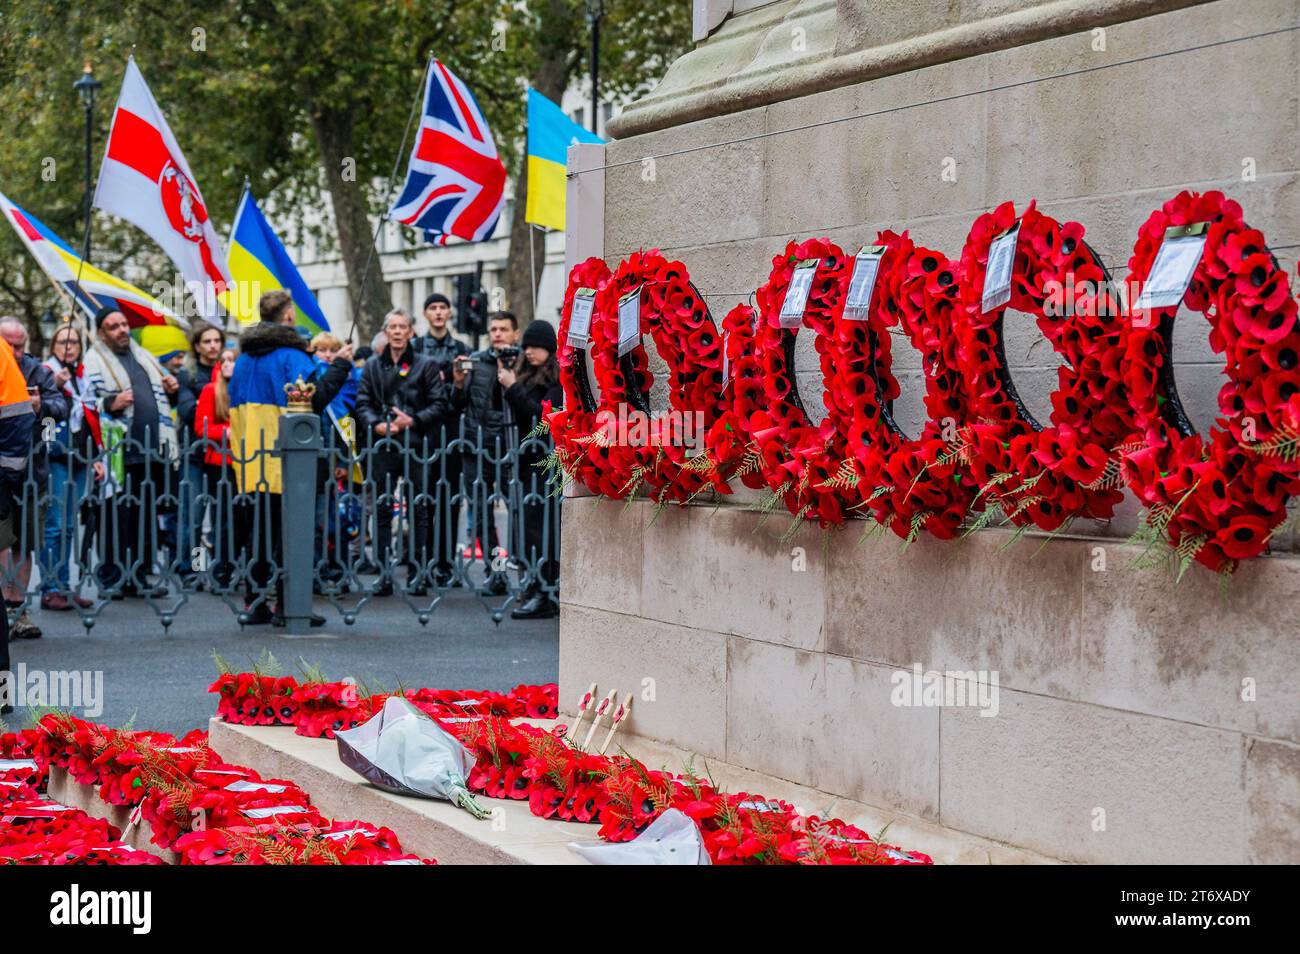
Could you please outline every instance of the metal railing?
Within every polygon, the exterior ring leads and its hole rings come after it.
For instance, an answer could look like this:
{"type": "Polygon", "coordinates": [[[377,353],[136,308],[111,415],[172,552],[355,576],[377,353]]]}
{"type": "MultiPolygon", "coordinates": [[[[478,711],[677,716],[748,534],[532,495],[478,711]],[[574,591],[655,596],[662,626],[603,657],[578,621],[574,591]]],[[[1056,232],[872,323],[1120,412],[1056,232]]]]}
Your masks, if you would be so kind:
{"type": "Polygon", "coordinates": [[[470,588],[496,623],[527,596],[557,597],[560,495],[540,465],[552,448],[548,437],[460,430],[423,438],[384,438],[354,450],[315,414],[282,415],[276,445],[237,450],[205,439],[161,449],[148,435],[85,451],[46,439],[30,462],[13,523],[15,542],[0,575],[10,594],[11,616],[33,606],[46,591],[68,599],[88,630],[114,600],[138,599],[151,608],[164,628],[170,627],[196,592],[219,596],[240,624],[265,623],[273,610],[288,634],[310,631],[314,605],[350,625],[377,599],[401,599],[421,625],[428,623],[452,589],[470,588]],[[246,469],[243,487],[235,474],[236,465],[246,469]],[[272,492],[278,470],[281,492],[272,492]]]}

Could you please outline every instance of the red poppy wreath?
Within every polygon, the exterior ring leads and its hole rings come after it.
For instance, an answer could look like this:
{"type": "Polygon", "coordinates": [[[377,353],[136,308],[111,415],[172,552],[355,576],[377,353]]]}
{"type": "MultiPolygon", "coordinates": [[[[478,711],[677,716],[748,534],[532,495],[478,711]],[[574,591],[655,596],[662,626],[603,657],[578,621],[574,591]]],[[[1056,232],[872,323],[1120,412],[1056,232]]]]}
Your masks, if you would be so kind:
{"type": "Polygon", "coordinates": [[[734,415],[748,441],[774,502],[783,502],[792,514],[828,526],[843,523],[848,509],[860,501],[854,482],[843,480],[843,462],[850,459],[848,440],[852,408],[856,401],[865,412],[876,403],[874,382],[861,366],[870,360],[870,352],[864,349],[858,358],[844,349],[853,337],[838,335],[834,317],[847,289],[851,263],[839,247],[824,239],[813,239],[789,244],[783,254],[775,258],[768,282],[756,292],[757,322],[748,349],[735,355],[732,394],[734,415]],[[813,332],[826,391],[827,418],[818,425],[811,423],[794,379],[794,346],[798,325],[813,332]],[[802,310],[782,326],[781,313],[792,308],[787,299],[798,270],[805,270],[806,298],[802,310]]]}
{"type": "Polygon", "coordinates": [[[874,339],[876,387],[884,401],[876,415],[868,405],[855,406],[850,444],[863,478],[860,486],[867,490],[866,502],[878,523],[905,540],[914,539],[922,529],[943,540],[954,537],[973,502],[977,488],[964,465],[961,426],[968,418],[969,400],[955,356],[955,339],[949,334],[958,297],[959,266],[942,253],[915,245],[907,235],[884,231],[877,237],[877,248],[883,248],[867,322],[844,322],[841,326],[860,341],[869,333],[874,339]],[[893,417],[892,403],[900,391],[889,366],[889,335],[897,327],[922,356],[928,418],[918,438],[910,439],[893,417]]]}
{"type": "Polygon", "coordinates": [[[721,376],[723,380],[718,417],[708,429],[706,436],[706,453],[696,458],[698,465],[703,466],[713,489],[720,494],[733,493],[729,481],[739,479],[744,485],[757,490],[767,485],[761,471],[761,458],[750,440],[734,401],[736,382],[741,371],[750,376],[757,375],[757,364],[743,360],[752,353],[758,315],[752,307],[741,304],[733,307],[723,320],[722,350],[724,355],[721,376]]]}
{"type": "Polygon", "coordinates": [[[971,393],[973,425],[968,429],[970,467],[988,510],[975,524],[982,527],[1000,510],[1015,524],[1055,531],[1076,517],[1109,518],[1119,500],[1119,451],[1133,433],[1133,416],[1120,375],[1125,323],[1106,268],[1084,240],[1084,227],[1075,221],[1062,224],[1038,211],[1032,202],[1019,219],[1009,201],[976,219],[962,252],[961,303],[956,312],[957,356],[971,393]],[[1025,408],[1012,382],[1004,351],[1003,323],[1007,308],[1030,314],[1063,362],[1052,398],[1051,426],[1042,427],[1025,408]],[[1016,231],[1008,240],[1009,298],[990,302],[989,262],[994,243],[1016,231]]]}
{"type": "MultiPolygon", "coordinates": [[[[603,261],[592,257],[576,266],[570,275],[562,306],[558,334],[558,354],[565,407],[550,414],[547,419],[555,444],[554,459],[569,478],[583,484],[594,493],[616,497],[625,484],[632,465],[630,449],[608,441],[598,424],[597,413],[606,396],[604,390],[609,382],[600,382],[602,392],[599,398],[594,394],[588,374],[586,360],[587,349],[569,344],[569,331],[575,300],[584,289],[594,294],[610,279],[610,271],[603,261]]],[[[608,328],[590,311],[589,337],[591,350],[597,355],[616,345],[605,340],[608,328]]]]}
{"type": "Polygon", "coordinates": [[[708,459],[693,464],[695,455],[703,450],[707,432],[720,415],[723,405],[721,340],[707,306],[682,263],[668,261],[656,251],[637,252],[621,263],[595,296],[596,321],[606,329],[605,340],[616,342],[594,351],[593,358],[602,393],[598,422],[630,449],[632,464],[618,496],[629,496],[645,486],[655,503],[684,502],[710,483],[708,459]],[[654,383],[642,337],[648,333],[668,371],[668,413],[652,415],[648,395],[654,383]],[[625,308],[639,317],[635,346],[623,356],[618,356],[619,314],[625,308]]]}
{"type": "Polygon", "coordinates": [[[1289,277],[1269,251],[1263,234],[1245,224],[1240,205],[1217,191],[1203,194],[1183,192],[1153,213],[1142,226],[1130,261],[1130,281],[1139,288],[1146,283],[1169,229],[1203,233],[1204,245],[1181,303],[1209,320],[1211,348],[1225,357],[1227,381],[1218,394],[1220,416],[1206,438],[1194,432],[1182,408],[1173,383],[1171,341],[1176,305],[1138,310],[1143,301],[1135,296],[1124,378],[1147,446],[1126,456],[1123,473],[1129,485],[1147,509],[1147,528],[1158,531],[1186,565],[1192,559],[1217,572],[1233,572],[1239,560],[1260,554],[1286,515],[1286,499],[1300,491],[1300,462],[1296,458],[1300,413],[1300,329],[1289,277]]]}

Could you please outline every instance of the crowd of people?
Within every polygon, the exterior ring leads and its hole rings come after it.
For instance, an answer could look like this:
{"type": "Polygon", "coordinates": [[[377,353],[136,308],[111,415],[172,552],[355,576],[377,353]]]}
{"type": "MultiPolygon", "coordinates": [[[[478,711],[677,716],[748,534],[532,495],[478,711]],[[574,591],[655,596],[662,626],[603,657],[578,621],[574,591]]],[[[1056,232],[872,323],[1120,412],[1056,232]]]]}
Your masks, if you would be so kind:
{"type": "Polygon", "coordinates": [[[36,566],[41,609],[59,612],[93,605],[83,585],[72,586],[71,568],[92,566],[97,592],[122,600],[166,592],[157,579],[161,558],[184,580],[214,560],[227,570],[248,563],[246,623],[279,623],[278,600],[261,599],[279,556],[281,477],[276,443],[288,385],[305,382],[332,454],[322,454],[318,475],[317,564],[340,579],[345,565],[379,575],[374,594],[389,594],[403,565],[408,592],[461,584],[455,569],[458,545],[484,561],[486,593],[505,594],[508,564],[522,574],[524,589],[512,616],[531,619],[555,615],[559,509],[535,467],[546,455],[545,439],[532,437],[546,401],[558,408],[562,399],[553,326],[536,320],[521,332],[514,314],[502,311],[489,316],[487,348],[476,352],[452,333],[448,297],[434,293],[424,301],[425,334],[402,309],[390,312],[372,345],[355,348],[327,331],[308,338],[296,325],[291,295],[279,289],[261,296],[258,321],[233,339],[217,326],[199,321],[189,334],[189,350],[156,357],[135,341],[126,315],[110,306],[99,310],[88,333],[72,322],[57,327],[44,360],[28,351],[28,329],[15,317],[0,322],[0,460],[0,565],[9,638],[37,638],[41,630],[23,608],[36,566]],[[520,500],[522,563],[498,538],[492,503],[520,500]],[[222,487],[232,495],[227,510],[218,505],[222,487]]]}

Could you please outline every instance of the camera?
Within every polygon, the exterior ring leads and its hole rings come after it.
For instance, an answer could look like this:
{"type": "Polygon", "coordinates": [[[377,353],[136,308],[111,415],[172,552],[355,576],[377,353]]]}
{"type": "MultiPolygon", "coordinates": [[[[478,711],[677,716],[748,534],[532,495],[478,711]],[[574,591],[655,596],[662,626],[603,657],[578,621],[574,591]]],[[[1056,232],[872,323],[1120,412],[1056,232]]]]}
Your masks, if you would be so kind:
{"type": "Polygon", "coordinates": [[[494,349],[494,358],[499,364],[503,364],[508,367],[513,367],[517,361],[520,354],[520,349],[515,346],[507,346],[494,349]]]}

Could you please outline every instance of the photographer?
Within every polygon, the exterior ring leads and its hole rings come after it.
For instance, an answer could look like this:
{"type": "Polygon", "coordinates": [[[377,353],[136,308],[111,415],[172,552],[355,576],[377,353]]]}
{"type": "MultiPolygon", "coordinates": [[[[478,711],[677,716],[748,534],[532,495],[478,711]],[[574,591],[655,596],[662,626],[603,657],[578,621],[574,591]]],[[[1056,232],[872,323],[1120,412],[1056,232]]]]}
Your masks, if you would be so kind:
{"type": "MultiPolygon", "coordinates": [[[[547,590],[553,590],[558,580],[560,506],[558,498],[552,495],[538,466],[550,451],[550,440],[539,434],[524,441],[518,455],[519,490],[523,504],[523,552],[520,556],[529,570],[525,589],[520,595],[520,605],[510,613],[514,619],[542,619],[557,616],[560,609],[547,590]],[[540,500],[527,503],[528,496],[537,496],[540,500]]],[[[514,369],[503,367],[498,371],[498,381],[504,389],[505,398],[512,410],[520,439],[527,438],[541,419],[546,401],[554,411],[564,404],[556,356],[557,342],[554,328],[544,321],[534,320],[523,333],[523,354],[514,369]]]]}
{"type": "Polygon", "coordinates": [[[359,435],[368,440],[372,448],[369,464],[376,496],[375,560],[382,573],[376,595],[387,595],[392,593],[392,525],[393,497],[397,481],[406,476],[408,509],[414,530],[414,552],[405,553],[405,560],[412,568],[408,585],[412,595],[420,595],[426,590],[426,581],[417,579],[431,557],[431,517],[429,504],[409,505],[427,484],[437,438],[436,428],[448,411],[448,395],[436,363],[411,349],[412,323],[405,311],[394,310],[385,317],[384,334],[388,344],[365,365],[359,383],[355,413],[359,435]]]}
{"type": "Polygon", "coordinates": [[[517,317],[512,313],[501,311],[489,316],[488,331],[491,348],[458,359],[453,366],[453,407],[463,412],[465,437],[477,447],[477,454],[466,454],[462,462],[465,484],[471,496],[473,512],[470,521],[470,540],[477,534],[484,547],[483,557],[489,571],[482,595],[503,595],[507,589],[505,573],[492,562],[498,551],[498,540],[491,500],[499,481],[509,482],[510,476],[507,458],[515,440],[512,428],[513,416],[497,374],[503,368],[513,368],[519,358],[517,317]]]}

